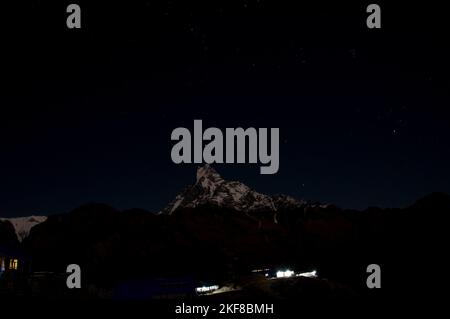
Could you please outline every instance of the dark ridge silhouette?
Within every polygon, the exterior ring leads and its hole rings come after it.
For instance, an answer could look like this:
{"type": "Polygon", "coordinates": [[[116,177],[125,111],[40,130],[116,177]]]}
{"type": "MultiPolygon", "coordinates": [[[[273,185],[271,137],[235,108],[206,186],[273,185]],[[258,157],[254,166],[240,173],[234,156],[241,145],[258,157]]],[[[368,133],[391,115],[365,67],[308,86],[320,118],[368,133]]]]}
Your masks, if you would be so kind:
{"type": "MultiPolygon", "coordinates": [[[[374,207],[362,211],[345,210],[335,206],[294,200],[284,195],[269,196],[258,194],[237,182],[226,183],[219,178],[220,188],[208,182],[202,177],[194,187],[195,192],[183,193],[182,205],[171,204],[170,214],[164,213],[156,214],[140,209],[119,210],[105,204],[92,203],[81,206],[66,214],[54,215],[31,229],[29,236],[20,244],[10,222],[0,222],[0,246],[19,247],[33,261],[28,275],[45,272],[64,279],[67,264],[79,264],[83,271],[83,285],[90,288],[82,292],[91,298],[112,297],[119,287],[140,287],[144,283],[185,277],[197,283],[208,282],[241,284],[253,288],[243,289],[241,297],[266,293],[285,294],[284,299],[304,297],[316,288],[328,295],[370,295],[376,293],[366,288],[366,269],[369,264],[379,264],[383,270],[383,294],[393,297],[397,294],[414,295],[420,288],[432,292],[437,280],[429,276],[444,273],[446,269],[444,258],[448,236],[446,217],[450,212],[450,195],[434,192],[405,209],[382,209],[374,207]],[[276,269],[287,266],[301,271],[318,270],[321,280],[294,281],[288,290],[277,285],[266,287],[267,283],[248,280],[252,269],[276,269]],[[246,192],[243,196],[236,196],[237,189],[246,192]],[[229,198],[224,206],[218,198],[229,198]],[[259,207],[247,211],[242,207],[259,207]],[[196,204],[190,206],[187,197],[196,204]],[[264,206],[254,201],[263,200],[264,206]],[[202,186],[208,187],[208,193],[202,186]]],[[[68,296],[63,288],[62,296],[68,296]]]]}

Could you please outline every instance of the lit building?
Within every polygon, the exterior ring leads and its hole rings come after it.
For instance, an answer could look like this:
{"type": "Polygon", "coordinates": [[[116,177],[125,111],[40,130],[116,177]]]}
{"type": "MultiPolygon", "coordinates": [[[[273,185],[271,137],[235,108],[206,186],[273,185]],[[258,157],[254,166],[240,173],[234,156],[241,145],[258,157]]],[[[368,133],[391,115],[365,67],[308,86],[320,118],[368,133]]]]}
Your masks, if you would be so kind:
{"type": "Polygon", "coordinates": [[[276,273],[276,277],[279,278],[288,278],[294,276],[294,271],[288,269],[283,271],[279,271],[276,273]]]}
{"type": "Polygon", "coordinates": [[[199,294],[208,294],[213,292],[214,291],[219,289],[219,286],[217,285],[212,285],[208,286],[204,286],[198,287],[195,289],[198,295],[199,294]]]}
{"type": "Polygon", "coordinates": [[[30,263],[23,253],[17,250],[9,249],[0,246],[0,276],[6,272],[25,272],[28,268],[30,263]]]}
{"type": "Polygon", "coordinates": [[[306,272],[297,274],[297,276],[311,278],[316,278],[317,276],[317,272],[318,271],[314,270],[310,272],[306,272]]]}

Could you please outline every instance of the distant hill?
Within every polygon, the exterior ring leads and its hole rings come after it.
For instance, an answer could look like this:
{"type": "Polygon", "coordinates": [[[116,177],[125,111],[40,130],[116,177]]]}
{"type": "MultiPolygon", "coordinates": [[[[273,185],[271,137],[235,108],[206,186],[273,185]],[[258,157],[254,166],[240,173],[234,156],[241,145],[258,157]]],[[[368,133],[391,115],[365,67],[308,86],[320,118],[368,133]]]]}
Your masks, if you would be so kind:
{"type": "MultiPolygon", "coordinates": [[[[449,237],[443,217],[450,213],[450,196],[438,193],[432,194],[403,209],[390,209],[370,208],[364,211],[344,210],[334,206],[294,199],[285,195],[270,196],[257,193],[241,183],[224,181],[211,167],[204,167],[198,172],[196,183],[188,188],[159,215],[138,209],[120,211],[106,204],[88,204],[77,208],[67,214],[53,215],[33,226],[22,244],[33,260],[33,271],[64,272],[67,264],[76,263],[81,265],[87,284],[111,290],[119,281],[158,277],[188,276],[204,280],[236,280],[254,269],[283,267],[288,266],[300,270],[317,269],[322,278],[326,278],[331,286],[336,285],[363,294],[367,293],[365,282],[367,264],[376,263],[384,268],[383,282],[388,291],[412,293],[414,285],[429,284],[428,277],[422,276],[424,270],[445,271],[443,260],[445,240],[449,237]]],[[[9,221],[0,222],[0,241],[13,240],[14,229],[9,221]]]]}

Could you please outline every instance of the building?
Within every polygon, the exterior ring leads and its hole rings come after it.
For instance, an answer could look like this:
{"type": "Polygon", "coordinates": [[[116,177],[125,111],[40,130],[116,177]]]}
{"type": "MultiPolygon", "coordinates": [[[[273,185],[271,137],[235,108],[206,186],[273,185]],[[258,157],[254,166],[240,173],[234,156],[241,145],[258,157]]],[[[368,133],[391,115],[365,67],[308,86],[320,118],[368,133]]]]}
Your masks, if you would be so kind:
{"type": "Polygon", "coordinates": [[[27,278],[30,271],[31,264],[30,260],[20,249],[0,246],[0,295],[19,296],[24,296],[27,291],[27,278]]]}
{"type": "Polygon", "coordinates": [[[21,250],[17,249],[13,249],[5,247],[0,246],[0,276],[7,272],[18,272],[23,273],[28,271],[30,267],[30,259],[26,257],[26,256],[21,250]]]}

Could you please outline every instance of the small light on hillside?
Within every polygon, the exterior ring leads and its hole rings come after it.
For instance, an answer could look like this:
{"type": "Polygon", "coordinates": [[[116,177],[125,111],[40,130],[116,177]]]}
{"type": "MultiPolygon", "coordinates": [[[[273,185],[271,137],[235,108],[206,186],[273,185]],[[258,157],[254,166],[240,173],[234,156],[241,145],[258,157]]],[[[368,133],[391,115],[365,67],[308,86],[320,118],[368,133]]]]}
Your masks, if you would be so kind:
{"type": "Polygon", "coordinates": [[[310,272],[301,273],[297,274],[297,276],[311,278],[316,278],[317,276],[317,272],[318,271],[314,270],[310,272]]]}
{"type": "Polygon", "coordinates": [[[276,277],[279,278],[288,278],[293,276],[294,275],[294,271],[290,270],[287,270],[283,271],[279,271],[276,273],[276,277]]]}
{"type": "Polygon", "coordinates": [[[208,293],[216,290],[220,288],[219,287],[218,285],[214,285],[210,286],[205,286],[199,287],[195,289],[197,293],[208,293]]]}

